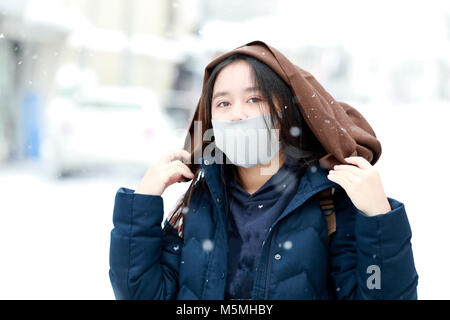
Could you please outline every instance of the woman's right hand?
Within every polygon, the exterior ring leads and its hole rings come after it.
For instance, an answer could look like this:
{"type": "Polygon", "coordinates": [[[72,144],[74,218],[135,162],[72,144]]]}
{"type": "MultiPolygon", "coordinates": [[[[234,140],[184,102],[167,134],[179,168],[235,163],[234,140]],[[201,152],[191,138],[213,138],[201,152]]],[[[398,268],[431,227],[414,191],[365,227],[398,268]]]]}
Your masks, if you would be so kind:
{"type": "Polygon", "coordinates": [[[190,153],[183,149],[177,150],[169,151],[162,156],[158,161],[149,167],[140,183],[134,193],[160,196],[166,188],[176,182],[181,182],[183,177],[183,176],[189,179],[193,179],[194,175],[188,167],[179,159],[183,159],[188,163],[190,160],[190,153]]]}

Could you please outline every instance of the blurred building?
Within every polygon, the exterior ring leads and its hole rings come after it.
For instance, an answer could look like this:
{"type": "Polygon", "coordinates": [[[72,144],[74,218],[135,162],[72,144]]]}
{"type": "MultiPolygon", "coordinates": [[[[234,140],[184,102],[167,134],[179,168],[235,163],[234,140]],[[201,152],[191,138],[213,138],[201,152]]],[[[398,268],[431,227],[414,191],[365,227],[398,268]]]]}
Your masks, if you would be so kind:
{"type": "Polygon", "coordinates": [[[0,130],[0,160],[39,157],[39,145],[42,123],[42,112],[50,95],[57,93],[62,88],[75,84],[84,85],[88,82],[102,86],[114,85],[150,88],[159,94],[162,101],[166,100],[178,71],[183,72],[182,63],[186,59],[185,53],[193,47],[188,38],[196,29],[198,21],[197,17],[199,1],[178,2],[169,0],[161,1],[131,0],[64,0],[58,1],[38,0],[20,0],[16,1],[0,0],[0,130]],[[92,77],[75,79],[76,75],[58,74],[59,70],[65,66],[75,67],[81,75],[87,74],[92,77]],[[175,40],[180,37],[188,39],[184,42],[175,40]]]}

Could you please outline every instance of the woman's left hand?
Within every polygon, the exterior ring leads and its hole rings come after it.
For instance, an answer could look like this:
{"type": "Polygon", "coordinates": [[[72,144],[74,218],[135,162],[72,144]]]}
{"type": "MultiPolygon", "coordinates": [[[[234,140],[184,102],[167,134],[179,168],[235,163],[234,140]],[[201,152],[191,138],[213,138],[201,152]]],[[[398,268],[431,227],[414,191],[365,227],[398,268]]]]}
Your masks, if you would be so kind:
{"type": "Polygon", "coordinates": [[[329,171],[328,179],[342,186],[351,200],[355,207],[367,215],[372,216],[380,214],[384,214],[392,210],[382,185],[379,173],[365,158],[358,156],[353,156],[344,159],[350,164],[343,164],[334,166],[334,170],[329,171]]]}

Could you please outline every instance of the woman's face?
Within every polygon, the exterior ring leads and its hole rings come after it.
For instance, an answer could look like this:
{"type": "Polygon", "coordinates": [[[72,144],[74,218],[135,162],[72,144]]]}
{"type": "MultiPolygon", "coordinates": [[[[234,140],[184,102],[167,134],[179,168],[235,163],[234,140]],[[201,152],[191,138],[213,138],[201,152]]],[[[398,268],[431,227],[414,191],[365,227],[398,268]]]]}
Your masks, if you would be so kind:
{"type": "Polygon", "coordinates": [[[269,105],[260,92],[254,89],[251,77],[251,66],[245,61],[239,60],[232,63],[221,70],[216,79],[213,90],[213,94],[211,104],[211,115],[213,120],[220,120],[237,121],[269,113],[269,105]]]}

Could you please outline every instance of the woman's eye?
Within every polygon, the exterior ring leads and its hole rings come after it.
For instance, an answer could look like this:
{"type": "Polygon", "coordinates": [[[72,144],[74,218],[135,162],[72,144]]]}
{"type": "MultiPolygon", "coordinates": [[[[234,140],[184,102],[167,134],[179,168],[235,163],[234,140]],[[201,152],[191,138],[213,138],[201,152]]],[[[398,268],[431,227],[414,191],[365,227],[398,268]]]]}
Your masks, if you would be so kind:
{"type": "Polygon", "coordinates": [[[229,103],[227,102],[221,102],[216,106],[221,107],[222,104],[225,103],[229,103]]]}
{"type": "Polygon", "coordinates": [[[249,101],[251,100],[255,100],[260,101],[262,100],[256,97],[253,97],[249,99],[249,101]]]}

